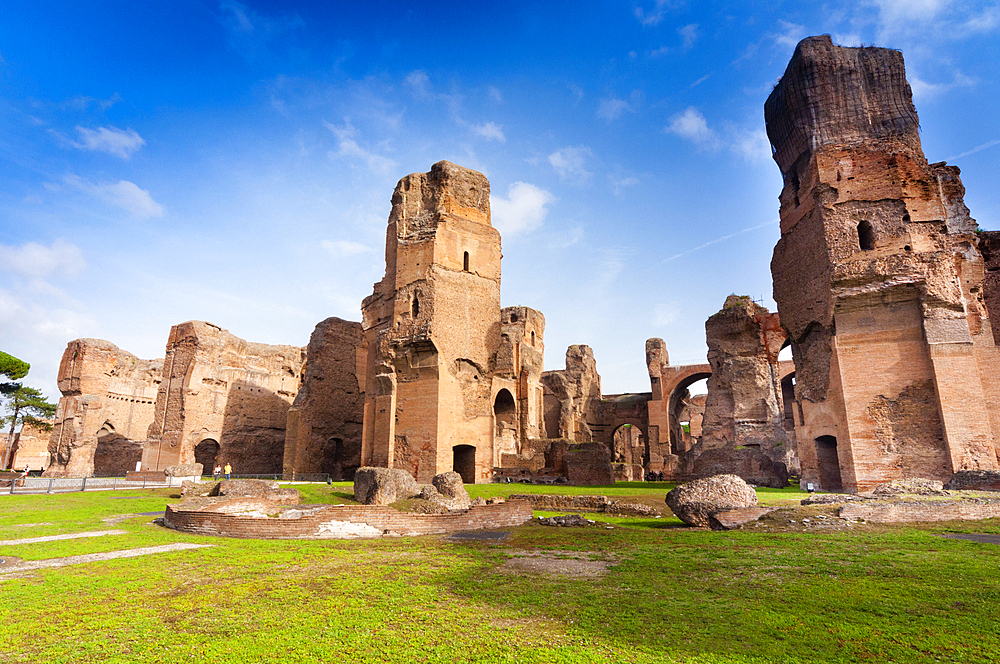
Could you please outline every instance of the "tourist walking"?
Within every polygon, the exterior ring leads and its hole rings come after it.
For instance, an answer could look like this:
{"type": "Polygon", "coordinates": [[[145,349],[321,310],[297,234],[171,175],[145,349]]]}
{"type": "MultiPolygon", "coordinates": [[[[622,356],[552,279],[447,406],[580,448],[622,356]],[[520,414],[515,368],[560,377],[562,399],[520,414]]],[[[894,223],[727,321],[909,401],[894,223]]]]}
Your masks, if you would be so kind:
{"type": "Polygon", "coordinates": [[[225,474],[226,480],[229,480],[231,476],[232,469],[230,463],[227,462],[225,466],[225,474]]]}
{"type": "Polygon", "coordinates": [[[218,480],[222,472],[222,467],[217,464],[216,464],[213,471],[213,476],[214,480],[218,480]]]}

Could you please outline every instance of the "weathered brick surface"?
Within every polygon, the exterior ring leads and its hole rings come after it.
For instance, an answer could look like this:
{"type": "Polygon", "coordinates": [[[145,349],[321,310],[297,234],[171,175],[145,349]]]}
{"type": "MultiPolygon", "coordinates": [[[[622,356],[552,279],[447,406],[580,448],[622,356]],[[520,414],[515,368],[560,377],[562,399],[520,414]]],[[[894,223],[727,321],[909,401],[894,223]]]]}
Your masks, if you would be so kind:
{"type": "Polygon", "coordinates": [[[311,539],[424,535],[483,529],[513,527],[524,523],[532,518],[531,507],[526,501],[509,500],[503,503],[473,507],[467,510],[442,514],[412,514],[381,506],[326,505],[322,506],[300,506],[294,509],[299,518],[270,518],[242,516],[211,511],[186,509],[184,504],[168,505],[165,514],[165,524],[171,528],[190,533],[245,538],[278,539],[311,539]],[[348,525],[358,526],[352,529],[348,525]]]}
{"type": "Polygon", "coordinates": [[[991,518],[1000,518],[1000,500],[968,500],[964,501],[949,501],[847,504],[840,508],[839,517],[854,520],[860,519],[877,523],[919,522],[930,521],[965,520],[977,520],[991,518]]]}
{"type": "Polygon", "coordinates": [[[800,41],[785,73],[765,103],[766,128],[785,182],[780,198],[781,235],[771,263],[775,300],[791,344],[796,368],[793,415],[802,481],[830,490],[865,491],[892,480],[917,477],[946,481],[954,471],[998,469],[996,431],[1000,421],[1000,360],[990,327],[991,279],[987,279],[976,225],[963,201],[964,190],[956,167],[927,162],[921,147],[917,119],[900,52],[882,48],[845,48],[834,46],[829,35],[800,41]]]}

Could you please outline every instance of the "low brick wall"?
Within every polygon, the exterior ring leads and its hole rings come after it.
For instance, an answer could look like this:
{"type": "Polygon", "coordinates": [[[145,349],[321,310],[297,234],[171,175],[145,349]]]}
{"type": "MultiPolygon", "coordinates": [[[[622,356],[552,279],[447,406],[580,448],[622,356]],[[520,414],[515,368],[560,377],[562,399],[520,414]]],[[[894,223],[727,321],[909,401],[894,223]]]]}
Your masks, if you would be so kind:
{"type": "Polygon", "coordinates": [[[209,509],[196,510],[186,509],[185,504],[167,505],[163,521],[167,527],[190,533],[241,538],[280,539],[342,539],[437,534],[480,529],[511,527],[523,524],[532,518],[531,506],[525,501],[509,500],[502,503],[474,507],[465,510],[443,514],[419,514],[405,513],[385,506],[341,505],[306,505],[282,509],[277,517],[267,517],[263,513],[253,516],[225,513],[226,505],[218,502],[209,509]]]}
{"type": "Polygon", "coordinates": [[[533,509],[544,511],[573,510],[592,512],[605,512],[612,502],[607,496],[599,495],[563,495],[541,494],[516,494],[508,496],[510,500],[527,501],[533,509]]]}
{"type": "Polygon", "coordinates": [[[840,508],[839,517],[847,519],[862,519],[869,522],[884,523],[960,520],[977,520],[989,518],[1000,518],[1000,501],[984,500],[979,501],[970,500],[966,501],[939,501],[884,503],[867,503],[847,504],[840,508]]]}

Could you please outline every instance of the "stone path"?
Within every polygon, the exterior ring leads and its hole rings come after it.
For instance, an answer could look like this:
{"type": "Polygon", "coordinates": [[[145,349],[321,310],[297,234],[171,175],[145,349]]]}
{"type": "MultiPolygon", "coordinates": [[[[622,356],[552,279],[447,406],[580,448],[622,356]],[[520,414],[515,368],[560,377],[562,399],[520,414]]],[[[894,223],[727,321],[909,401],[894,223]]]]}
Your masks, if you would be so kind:
{"type": "Polygon", "coordinates": [[[129,531],[121,530],[105,530],[103,531],[93,531],[67,534],[35,537],[11,540],[0,540],[0,546],[7,546],[36,543],[63,540],[111,535],[118,535],[125,534],[129,531]]]}
{"type": "Polygon", "coordinates": [[[986,543],[1000,544],[1000,535],[994,534],[987,534],[967,533],[963,534],[955,533],[949,533],[947,534],[941,534],[942,537],[953,539],[958,539],[986,543]]]}
{"type": "Polygon", "coordinates": [[[186,543],[173,544],[124,550],[111,552],[81,555],[32,561],[22,561],[0,568],[0,581],[21,576],[26,572],[40,569],[60,567],[116,559],[137,557],[159,553],[209,547],[214,545],[186,543]]]}

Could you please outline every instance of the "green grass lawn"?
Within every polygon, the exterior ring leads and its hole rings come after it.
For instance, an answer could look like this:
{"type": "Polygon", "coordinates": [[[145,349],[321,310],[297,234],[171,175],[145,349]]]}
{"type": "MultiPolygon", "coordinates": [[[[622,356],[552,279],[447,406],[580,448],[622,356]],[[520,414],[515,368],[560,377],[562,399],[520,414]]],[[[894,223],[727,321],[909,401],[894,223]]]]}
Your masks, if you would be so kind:
{"type": "MultiPolygon", "coordinates": [[[[439,536],[355,541],[260,541],[186,535],[151,525],[152,516],[130,518],[111,525],[104,518],[163,509],[176,489],[0,497],[0,540],[119,528],[127,534],[0,547],[0,556],[35,560],[180,542],[210,543],[213,547],[42,570],[0,584],[0,662],[815,662],[1000,662],[1000,624],[996,616],[1000,591],[1000,546],[936,537],[941,531],[1000,532],[999,521],[945,523],[914,527],[874,527],[834,533],[711,532],[684,528],[667,510],[661,519],[588,516],[611,525],[577,529],[521,525],[501,544],[453,541],[439,536]],[[589,577],[517,572],[505,565],[510,559],[543,553],[553,560],[575,557],[612,562],[605,576],[589,577]]],[[[484,497],[541,491],[609,495],[625,501],[662,501],[669,485],[634,483],[607,487],[469,486],[471,495],[484,497]]],[[[350,485],[297,485],[305,502],[348,502],[350,485]]],[[[781,504],[801,499],[801,491],[791,489],[758,491],[762,503],[781,504]]]]}

